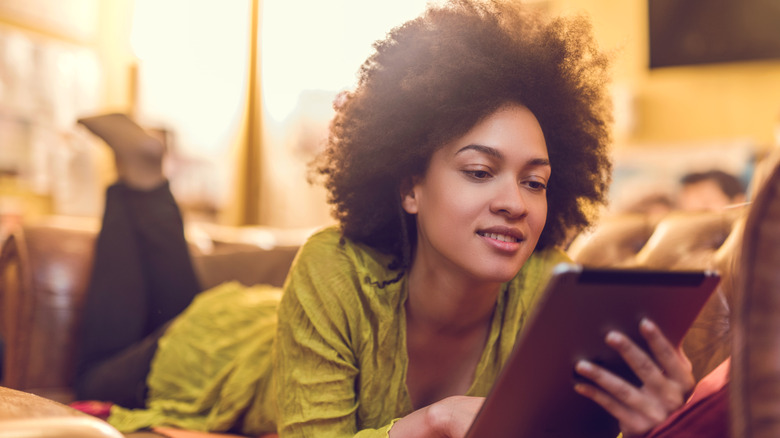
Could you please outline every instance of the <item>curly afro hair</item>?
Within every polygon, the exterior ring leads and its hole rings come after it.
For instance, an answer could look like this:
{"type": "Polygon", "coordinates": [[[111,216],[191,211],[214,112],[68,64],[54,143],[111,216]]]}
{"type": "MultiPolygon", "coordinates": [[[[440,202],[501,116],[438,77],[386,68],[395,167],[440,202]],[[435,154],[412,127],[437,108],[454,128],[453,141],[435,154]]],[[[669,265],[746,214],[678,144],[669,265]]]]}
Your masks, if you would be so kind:
{"type": "Polygon", "coordinates": [[[548,185],[548,217],[538,248],[563,244],[570,232],[590,225],[598,206],[605,203],[611,174],[609,153],[611,108],[606,92],[608,59],[597,47],[588,21],[581,17],[549,19],[515,2],[453,0],[443,5],[430,6],[422,15],[390,31],[385,39],[374,43],[375,52],[361,65],[357,88],[338,97],[326,147],[314,163],[313,173],[322,179],[344,236],[394,256],[397,262],[407,265],[416,235],[414,217],[405,213],[400,206],[402,184],[425,172],[434,151],[464,134],[486,117],[507,103],[519,103],[529,108],[536,117],[544,133],[553,172],[548,185]]]}

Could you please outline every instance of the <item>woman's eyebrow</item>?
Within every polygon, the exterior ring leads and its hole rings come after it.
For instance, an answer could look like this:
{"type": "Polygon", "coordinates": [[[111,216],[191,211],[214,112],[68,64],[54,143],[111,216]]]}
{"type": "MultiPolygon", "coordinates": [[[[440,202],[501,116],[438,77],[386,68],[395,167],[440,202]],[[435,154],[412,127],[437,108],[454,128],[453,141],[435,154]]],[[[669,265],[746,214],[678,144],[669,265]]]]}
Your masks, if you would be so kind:
{"type": "Polygon", "coordinates": [[[549,159],[545,158],[537,158],[532,160],[528,163],[528,164],[532,166],[544,166],[551,167],[551,164],[549,159]]]}
{"type": "MultiPolygon", "coordinates": [[[[500,160],[504,158],[504,155],[498,149],[488,146],[476,144],[470,144],[459,149],[454,155],[457,155],[468,150],[474,150],[500,160]]],[[[544,166],[551,167],[550,159],[541,157],[539,158],[535,158],[526,163],[531,166],[537,167],[544,166]]]]}
{"type": "Polygon", "coordinates": [[[481,153],[488,155],[497,159],[503,159],[504,157],[502,153],[497,149],[488,146],[476,144],[470,144],[458,150],[455,154],[456,156],[462,152],[469,150],[474,150],[481,153]]]}

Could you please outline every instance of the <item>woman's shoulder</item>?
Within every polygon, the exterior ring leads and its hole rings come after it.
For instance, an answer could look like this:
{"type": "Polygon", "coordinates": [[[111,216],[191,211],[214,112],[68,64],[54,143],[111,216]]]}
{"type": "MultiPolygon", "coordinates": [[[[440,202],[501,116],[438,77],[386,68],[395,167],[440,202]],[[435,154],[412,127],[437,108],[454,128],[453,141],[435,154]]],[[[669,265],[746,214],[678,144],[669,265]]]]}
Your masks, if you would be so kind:
{"type": "Polygon", "coordinates": [[[350,273],[363,277],[368,276],[374,279],[398,276],[389,267],[393,261],[392,256],[381,252],[367,245],[355,241],[343,235],[336,225],[326,227],[312,234],[303,245],[294,264],[294,268],[309,267],[318,267],[327,272],[350,273]]]}
{"type": "Polygon", "coordinates": [[[339,242],[341,238],[341,233],[337,225],[330,225],[319,229],[314,232],[308,237],[303,246],[308,247],[320,245],[326,245],[324,246],[332,245],[339,242]]]}
{"type": "Polygon", "coordinates": [[[296,256],[285,284],[280,309],[280,318],[295,319],[305,316],[315,324],[325,322],[343,330],[353,330],[357,333],[363,321],[378,320],[374,316],[381,313],[384,320],[387,312],[394,311],[402,298],[399,280],[402,274],[389,268],[392,258],[373,249],[344,237],[336,227],[329,227],[312,234],[296,256]]]}

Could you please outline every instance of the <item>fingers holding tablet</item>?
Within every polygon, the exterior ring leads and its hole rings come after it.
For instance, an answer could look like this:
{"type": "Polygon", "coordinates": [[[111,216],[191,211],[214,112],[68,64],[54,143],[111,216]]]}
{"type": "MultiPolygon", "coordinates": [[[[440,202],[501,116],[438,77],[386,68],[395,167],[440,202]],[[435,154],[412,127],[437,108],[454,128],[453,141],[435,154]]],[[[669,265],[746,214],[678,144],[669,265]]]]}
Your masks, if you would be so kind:
{"type": "Polygon", "coordinates": [[[646,352],[628,337],[618,331],[610,331],[605,338],[605,343],[618,352],[642,383],[638,385],[634,385],[606,369],[585,360],[579,361],[574,370],[594,384],[577,383],[574,390],[599,404],[619,421],[620,428],[624,435],[640,434],[646,432],[666,418],[672,412],[682,406],[694,383],[690,362],[680,349],[675,348],[653,322],[643,319],[638,330],[647,342],[650,352],[646,352]]]}
{"type": "MultiPolygon", "coordinates": [[[[606,369],[589,361],[582,360],[577,363],[575,368],[576,372],[594,383],[579,382],[573,387],[577,392],[597,403],[618,420],[621,431],[626,432],[626,425],[631,425],[631,429],[639,431],[649,430],[657,422],[632,407],[633,404],[639,403],[642,399],[639,389],[606,369]]],[[[662,418],[660,413],[655,417],[662,418]]]]}
{"type": "Polygon", "coordinates": [[[675,348],[667,339],[658,327],[658,326],[648,319],[643,319],[640,323],[640,332],[647,342],[653,355],[655,360],[670,380],[682,388],[686,397],[692,390],[695,384],[695,380],[692,373],[692,365],[690,361],[684,353],[681,347],[675,348]]]}
{"type": "Polygon", "coordinates": [[[588,378],[593,384],[578,382],[574,387],[577,392],[597,403],[614,417],[618,421],[621,432],[626,436],[645,433],[664,420],[668,414],[660,405],[648,402],[646,395],[640,389],[600,366],[584,360],[577,363],[575,370],[584,377],[588,378]]]}

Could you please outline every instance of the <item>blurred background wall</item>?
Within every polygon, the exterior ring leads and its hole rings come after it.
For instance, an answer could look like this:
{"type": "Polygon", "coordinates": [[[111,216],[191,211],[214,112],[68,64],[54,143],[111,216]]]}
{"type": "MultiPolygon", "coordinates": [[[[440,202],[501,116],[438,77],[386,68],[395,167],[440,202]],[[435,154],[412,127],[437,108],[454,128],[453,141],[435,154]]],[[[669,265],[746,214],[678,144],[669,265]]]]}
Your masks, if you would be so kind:
{"type": "MultiPolygon", "coordinates": [[[[424,0],[228,0],[0,0],[0,218],[5,229],[18,221],[43,215],[98,216],[102,210],[102,191],[114,179],[110,153],[74,123],[79,116],[118,111],[130,113],[141,124],[166,136],[171,153],[166,167],[175,194],[191,219],[230,225],[260,224],[276,227],[310,227],[330,221],[324,190],[306,183],[306,163],[318,152],[325,134],[334,95],[354,84],[356,71],[371,49],[371,44],[393,26],[420,13],[424,0]]],[[[626,166],[616,169],[616,183],[637,175],[634,163],[679,164],[672,172],[644,171],[643,185],[673,190],[675,176],[693,164],[712,167],[724,162],[735,173],[745,172],[754,156],[776,146],[780,120],[780,59],[748,60],[650,69],[648,0],[537,0],[530,3],[554,13],[588,15],[592,21],[597,39],[614,56],[615,157],[626,166]]]]}

